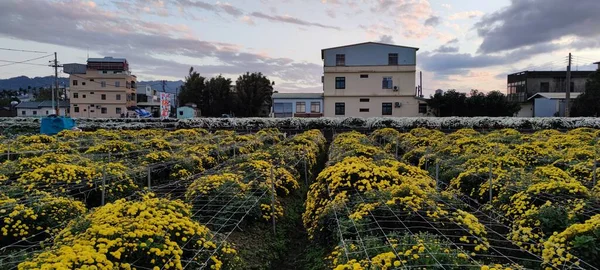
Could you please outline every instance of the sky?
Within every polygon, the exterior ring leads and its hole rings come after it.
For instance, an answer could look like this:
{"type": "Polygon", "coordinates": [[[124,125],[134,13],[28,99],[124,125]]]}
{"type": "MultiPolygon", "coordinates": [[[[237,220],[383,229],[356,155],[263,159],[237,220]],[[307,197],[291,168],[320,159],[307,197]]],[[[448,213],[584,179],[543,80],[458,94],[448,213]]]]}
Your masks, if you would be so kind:
{"type": "Polygon", "coordinates": [[[573,70],[594,70],[593,62],[600,61],[600,0],[495,0],[491,1],[471,0],[169,0],[0,0],[0,79],[24,75],[30,77],[53,75],[53,69],[45,66],[52,57],[44,57],[57,51],[59,63],[85,63],[87,57],[123,57],[128,59],[132,72],[141,80],[183,80],[191,67],[205,77],[221,75],[234,79],[246,72],[261,72],[275,82],[275,90],[282,92],[317,92],[322,90],[321,78],[323,71],[320,49],[370,41],[387,43],[420,48],[417,55],[417,70],[423,72],[423,89],[426,96],[438,89],[455,89],[466,92],[475,89],[482,91],[499,90],[506,93],[506,75],[525,70],[566,70],[568,53],[573,53],[573,70]],[[40,58],[25,64],[14,64],[10,62],[40,58]],[[47,53],[20,52],[13,49],[38,51],[47,53]]]}

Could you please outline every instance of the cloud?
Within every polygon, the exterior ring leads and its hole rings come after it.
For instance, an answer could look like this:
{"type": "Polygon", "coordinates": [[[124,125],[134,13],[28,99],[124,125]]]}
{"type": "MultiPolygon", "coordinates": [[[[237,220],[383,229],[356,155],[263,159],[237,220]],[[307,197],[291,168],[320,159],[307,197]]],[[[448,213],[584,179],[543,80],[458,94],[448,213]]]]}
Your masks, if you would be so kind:
{"type": "Polygon", "coordinates": [[[278,77],[289,83],[295,83],[307,86],[320,84],[321,66],[313,63],[297,62],[288,58],[276,58],[245,51],[242,47],[235,44],[198,40],[186,27],[151,21],[145,21],[126,16],[116,16],[112,10],[92,7],[85,3],[73,0],[59,2],[35,0],[2,0],[0,4],[0,36],[17,39],[82,49],[89,49],[99,54],[126,57],[135,73],[147,77],[152,75],[161,76],[183,77],[192,64],[177,62],[174,56],[183,56],[207,64],[193,65],[205,75],[230,74],[239,74],[249,71],[259,71],[269,76],[278,77]],[[56,35],[56,29],[61,29],[61,35],[56,35]]]}
{"type": "Polygon", "coordinates": [[[326,14],[331,18],[336,18],[336,14],[334,9],[326,9],[326,14]]]}
{"type": "Polygon", "coordinates": [[[242,21],[247,24],[250,25],[255,25],[255,23],[250,16],[244,16],[241,18],[241,22],[242,21]]]}
{"type": "MultiPolygon", "coordinates": [[[[600,17],[597,12],[600,8],[600,0],[581,0],[575,1],[553,0],[529,0],[525,1],[513,0],[509,6],[491,14],[482,17],[480,21],[474,25],[483,41],[478,51],[482,53],[489,53],[505,51],[531,45],[554,41],[564,37],[572,36],[582,39],[591,40],[600,38],[600,17]]],[[[582,40],[578,44],[585,44],[582,40]]]]}
{"type": "Polygon", "coordinates": [[[442,4],[441,6],[447,9],[452,9],[452,5],[448,4],[442,4]]]}
{"type": "Polygon", "coordinates": [[[258,18],[265,19],[267,20],[277,22],[287,23],[306,26],[314,26],[327,29],[341,30],[341,28],[336,26],[325,25],[320,23],[309,22],[304,20],[289,16],[285,15],[286,16],[274,15],[270,15],[259,12],[254,12],[249,15],[258,18]]]}
{"type": "Polygon", "coordinates": [[[216,5],[217,6],[222,10],[231,15],[234,16],[238,17],[244,14],[244,12],[240,9],[231,5],[232,4],[226,3],[217,2],[216,5]]]}
{"type": "Polygon", "coordinates": [[[435,52],[442,53],[455,53],[459,51],[459,48],[457,46],[453,46],[443,45],[436,49],[435,52]]]}
{"type": "Polygon", "coordinates": [[[467,11],[455,13],[449,16],[449,19],[452,20],[458,20],[471,19],[482,16],[486,13],[476,10],[474,11],[467,11]]]}
{"type": "Polygon", "coordinates": [[[431,15],[432,16],[427,19],[424,24],[427,26],[431,26],[434,27],[440,24],[441,22],[441,21],[440,17],[431,15]]]}
{"type": "Polygon", "coordinates": [[[393,37],[389,35],[383,35],[381,36],[380,37],[379,42],[382,43],[391,44],[395,44],[393,40],[393,37]]]}

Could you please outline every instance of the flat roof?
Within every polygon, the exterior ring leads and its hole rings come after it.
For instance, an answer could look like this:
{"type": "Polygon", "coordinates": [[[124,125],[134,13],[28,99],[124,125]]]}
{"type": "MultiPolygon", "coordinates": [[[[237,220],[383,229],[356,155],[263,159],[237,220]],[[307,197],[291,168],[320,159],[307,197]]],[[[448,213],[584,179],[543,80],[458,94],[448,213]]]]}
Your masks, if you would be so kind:
{"type": "Polygon", "coordinates": [[[323,97],[323,93],[296,93],[290,92],[292,93],[273,93],[272,96],[273,99],[322,99],[323,97]]]}
{"type": "Polygon", "coordinates": [[[390,44],[383,43],[377,42],[362,42],[364,43],[359,43],[346,45],[328,48],[322,49],[321,51],[322,57],[323,59],[324,51],[333,49],[337,49],[341,48],[357,46],[370,44],[387,46],[404,48],[413,49],[417,51],[419,50],[419,48],[406,46],[390,44]]]}
{"type": "Polygon", "coordinates": [[[128,61],[124,58],[117,58],[109,57],[105,57],[103,58],[89,58],[88,57],[87,62],[126,62],[128,61]]]}

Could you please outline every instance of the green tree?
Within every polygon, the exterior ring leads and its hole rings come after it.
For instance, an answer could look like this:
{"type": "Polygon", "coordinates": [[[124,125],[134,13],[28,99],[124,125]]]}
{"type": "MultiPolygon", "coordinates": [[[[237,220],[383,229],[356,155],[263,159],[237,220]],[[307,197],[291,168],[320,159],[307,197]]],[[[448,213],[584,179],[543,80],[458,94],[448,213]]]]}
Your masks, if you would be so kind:
{"type": "Polygon", "coordinates": [[[225,78],[220,75],[210,79],[205,82],[205,88],[202,95],[203,101],[201,111],[204,116],[208,116],[217,117],[223,114],[228,114],[232,111],[234,103],[233,100],[234,95],[231,90],[232,83],[231,79],[225,78]]]}
{"type": "Polygon", "coordinates": [[[234,111],[236,116],[245,117],[253,117],[262,116],[261,111],[265,105],[266,106],[270,107],[272,102],[271,98],[273,93],[273,83],[265,76],[261,73],[249,73],[249,72],[237,78],[236,85],[236,102],[234,111]]]}
{"type": "Polygon", "coordinates": [[[39,101],[52,100],[52,92],[51,88],[40,88],[34,95],[34,97],[35,101],[39,101]]]}
{"type": "Polygon", "coordinates": [[[492,91],[485,94],[473,89],[468,97],[465,93],[461,93],[454,90],[450,90],[442,94],[438,93],[431,97],[427,102],[432,112],[435,116],[442,117],[457,116],[461,117],[486,116],[496,117],[503,116],[512,116],[520,110],[520,104],[508,101],[507,97],[499,91],[492,91]]]}
{"type": "Polygon", "coordinates": [[[575,99],[573,101],[571,108],[570,115],[576,117],[598,117],[600,114],[600,70],[591,74],[586,83],[585,91],[581,94],[575,99]]]}
{"type": "Polygon", "coordinates": [[[177,98],[178,98],[178,105],[182,106],[188,103],[196,104],[200,108],[202,107],[203,103],[202,97],[205,86],[205,78],[198,73],[191,67],[183,85],[182,86],[177,98]]]}

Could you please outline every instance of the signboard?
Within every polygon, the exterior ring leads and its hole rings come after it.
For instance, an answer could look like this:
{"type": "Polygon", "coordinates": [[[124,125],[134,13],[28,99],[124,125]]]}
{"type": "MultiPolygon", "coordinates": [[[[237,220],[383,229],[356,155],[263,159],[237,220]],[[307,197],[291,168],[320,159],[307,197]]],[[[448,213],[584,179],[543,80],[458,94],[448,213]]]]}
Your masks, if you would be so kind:
{"type": "Polygon", "coordinates": [[[170,94],[161,92],[160,95],[160,105],[161,103],[160,110],[160,115],[161,119],[168,119],[170,112],[171,105],[170,94]]]}

